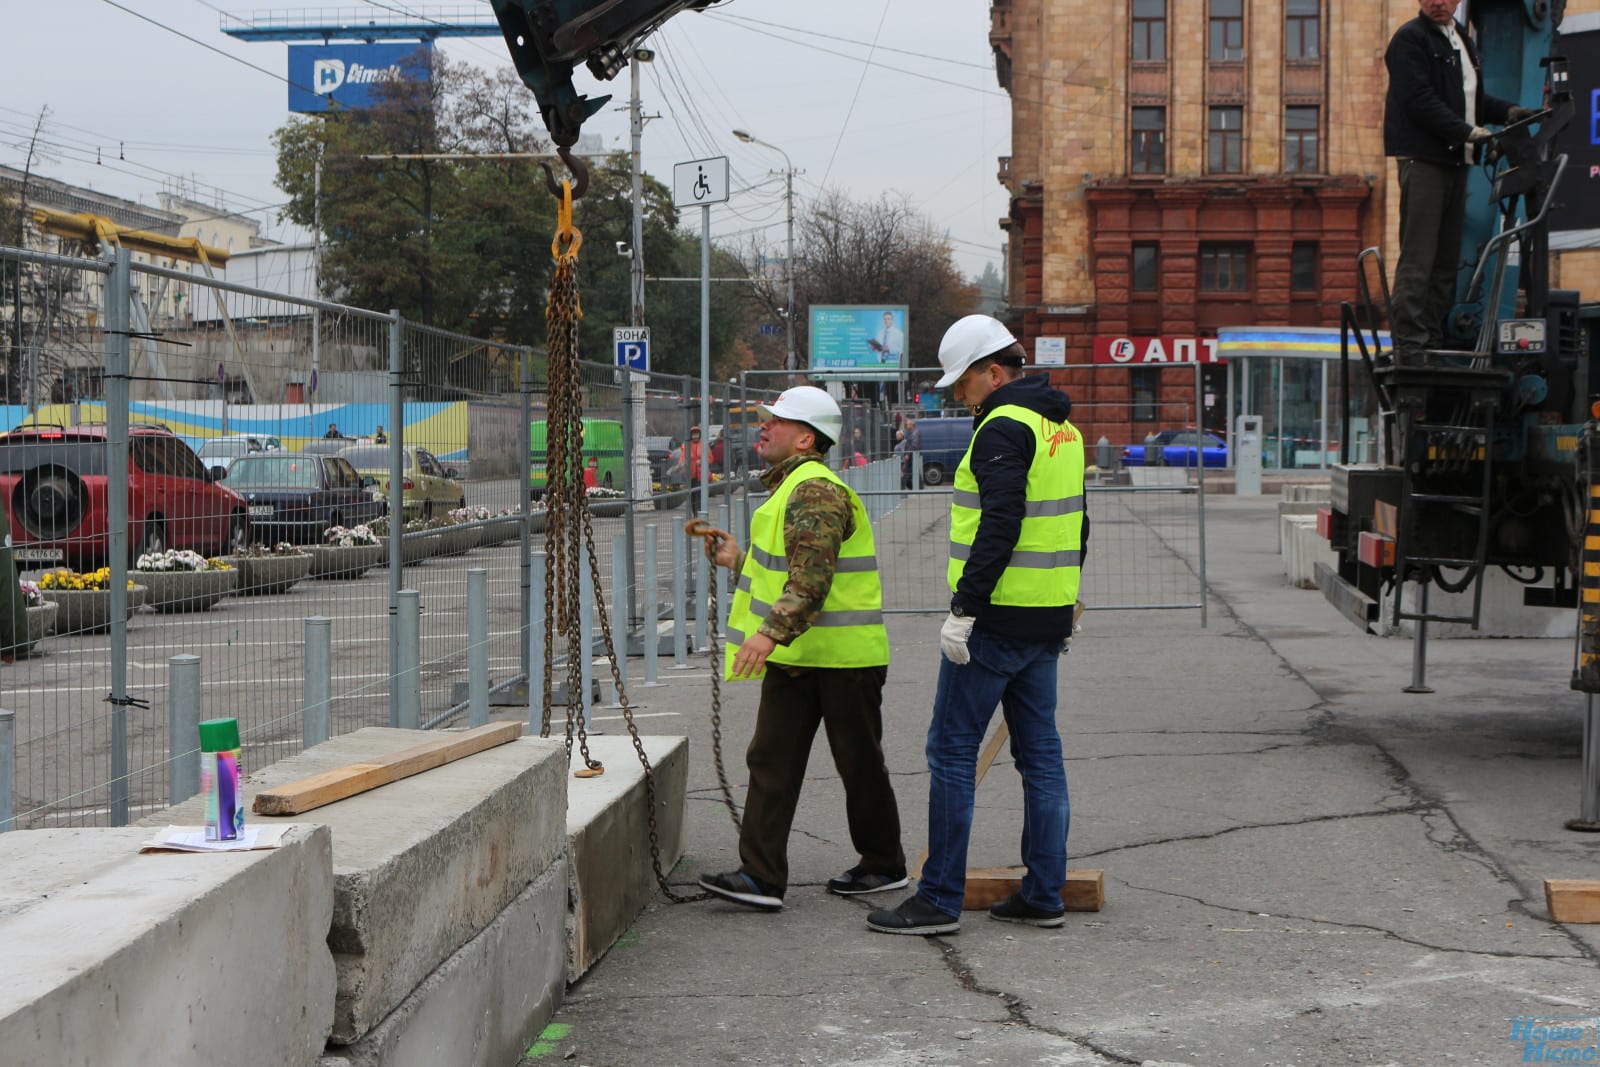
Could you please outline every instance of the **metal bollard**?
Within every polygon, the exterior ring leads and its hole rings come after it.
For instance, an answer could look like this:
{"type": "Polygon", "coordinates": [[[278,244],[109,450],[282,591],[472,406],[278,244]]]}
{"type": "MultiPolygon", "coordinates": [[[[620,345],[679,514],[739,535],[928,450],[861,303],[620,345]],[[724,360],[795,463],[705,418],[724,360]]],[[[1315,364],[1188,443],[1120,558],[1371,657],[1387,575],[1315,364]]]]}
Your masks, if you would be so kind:
{"type": "Polygon", "coordinates": [[[659,624],[659,599],[657,554],[658,550],[657,525],[647,524],[644,531],[644,586],[641,592],[641,640],[644,656],[644,676],[643,687],[657,687],[663,684],[658,681],[659,624]]]}
{"type": "Polygon", "coordinates": [[[168,750],[169,804],[176,805],[200,792],[200,761],[198,757],[198,727],[201,717],[201,657],[190,654],[169,656],[168,695],[169,738],[168,750]]]}
{"type": "Polygon", "coordinates": [[[541,737],[543,729],[545,655],[544,657],[545,625],[544,603],[546,582],[544,553],[531,553],[529,596],[530,606],[528,633],[528,666],[527,691],[529,734],[541,737]]]}
{"type": "Polygon", "coordinates": [[[473,727],[485,726],[489,720],[488,611],[487,568],[470,568],[467,573],[468,670],[469,724],[473,727]]]}
{"type": "Polygon", "coordinates": [[[1580,826],[1567,825],[1569,829],[1595,830],[1600,827],[1600,713],[1595,694],[1589,693],[1586,697],[1584,726],[1582,735],[1583,791],[1580,800],[1580,826]]]}
{"type": "Polygon", "coordinates": [[[309,617],[304,620],[305,659],[303,690],[303,748],[308,749],[329,739],[331,726],[331,619],[326,617],[309,617]]]}
{"type": "Polygon", "coordinates": [[[568,656],[577,655],[580,659],[580,692],[568,694],[569,713],[574,700],[581,709],[583,725],[586,733],[595,733],[591,721],[591,702],[593,691],[593,650],[594,592],[590,569],[580,563],[579,614],[579,648],[568,650],[568,656]]]}
{"type": "Polygon", "coordinates": [[[14,811],[13,802],[15,775],[15,712],[0,708],[0,833],[13,829],[14,811]]]}
{"type": "Polygon", "coordinates": [[[687,537],[675,523],[672,528],[672,575],[674,670],[688,669],[687,656],[687,606],[685,553],[687,537]]]}
{"type": "Polygon", "coordinates": [[[418,729],[420,725],[420,592],[413,589],[400,589],[398,596],[398,614],[396,622],[400,669],[394,681],[398,695],[398,727],[404,729],[418,729]]]}
{"type": "MultiPolygon", "coordinates": [[[[629,569],[627,559],[627,537],[623,534],[614,534],[612,545],[612,604],[610,616],[610,626],[612,637],[611,651],[615,658],[619,677],[625,678],[627,671],[627,575],[629,569]]],[[[611,677],[609,667],[605,671],[605,684],[609,697],[605,706],[612,708],[622,708],[622,694],[611,677]]]]}

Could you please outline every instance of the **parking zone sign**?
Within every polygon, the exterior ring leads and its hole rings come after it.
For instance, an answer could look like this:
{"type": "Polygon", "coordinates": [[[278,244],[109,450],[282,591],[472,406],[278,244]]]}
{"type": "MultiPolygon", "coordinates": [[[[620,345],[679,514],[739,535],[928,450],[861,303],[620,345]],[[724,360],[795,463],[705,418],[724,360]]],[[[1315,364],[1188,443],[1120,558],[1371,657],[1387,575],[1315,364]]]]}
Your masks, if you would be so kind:
{"type": "Polygon", "coordinates": [[[642,372],[649,372],[649,327],[614,327],[613,334],[615,353],[615,365],[642,372]]]}

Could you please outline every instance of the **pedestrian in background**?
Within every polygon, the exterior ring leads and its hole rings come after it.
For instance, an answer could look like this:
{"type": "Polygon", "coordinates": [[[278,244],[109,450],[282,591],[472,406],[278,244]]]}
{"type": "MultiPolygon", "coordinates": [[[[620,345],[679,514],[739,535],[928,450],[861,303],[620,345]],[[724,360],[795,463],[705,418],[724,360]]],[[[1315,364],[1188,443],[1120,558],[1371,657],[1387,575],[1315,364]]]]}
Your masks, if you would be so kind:
{"type": "Polygon", "coordinates": [[[921,437],[914,418],[908,416],[904,421],[904,438],[901,459],[901,489],[913,489],[914,454],[921,451],[921,437]]]}
{"type": "Polygon", "coordinates": [[[751,515],[749,552],[743,552],[730,531],[714,530],[706,548],[713,562],[740,574],[727,625],[726,677],[733,680],[761,677],[762,687],[754,732],[747,753],[749,784],[739,840],[740,868],[699,878],[699,884],[714,895],[759,910],[780,910],[788,883],[787,844],[815,733],[822,725],[844,789],[850,837],[861,861],[826,883],[829,892],[857,896],[907,885],[897,804],[883,755],[881,700],[889,656],[872,525],[859,498],[828,467],[824,458],[843,428],[839,406],[824,390],[802,385],[785,391],[768,407],[756,448],[769,467],[760,477],[771,496],[751,515]]]}
{"type": "Polygon", "coordinates": [[[953,598],[940,634],[942,657],[926,750],[930,776],[928,855],[915,893],[893,909],[870,912],[867,926],[883,933],[929,935],[958,932],[973,814],[977,755],[997,702],[1010,729],[1010,751],[1022,777],[1024,804],[1020,851],[1026,870],[1019,892],[988,909],[996,920],[1047,927],[1061,926],[1070,810],[1061,741],[1056,723],[1057,662],[1072,628],[1088,522],[1084,510],[1084,453],[1081,437],[1068,420],[1072,402],[1042,375],[1023,377],[1024,349],[1003,325],[986,315],[960,319],[945,334],[938,354],[944,373],[936,387],[954,386],[955,398],[972,411],[977,429],[953,479],[947,578],[953,598]]]}

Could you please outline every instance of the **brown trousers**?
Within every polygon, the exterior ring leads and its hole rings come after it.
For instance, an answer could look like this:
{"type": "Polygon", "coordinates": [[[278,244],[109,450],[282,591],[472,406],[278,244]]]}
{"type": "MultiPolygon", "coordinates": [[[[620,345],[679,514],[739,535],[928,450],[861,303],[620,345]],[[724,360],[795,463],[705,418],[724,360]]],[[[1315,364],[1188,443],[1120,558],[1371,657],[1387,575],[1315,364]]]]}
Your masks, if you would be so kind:
{"type": "Polygon", "coordinates": [[[742,823],[740,854],[742,869],[780,892],[788,885],[787,844],[817,727],[823,725],[846,796],[846,813],[851,840],[867,872],[899,874],[906,869],[898,809],[883,754],[881,696],[888,669],[883,666],[859,668],[800,668],[769,664],[763,680],[755,730],[747,754],[750,781],[742,823]]]}

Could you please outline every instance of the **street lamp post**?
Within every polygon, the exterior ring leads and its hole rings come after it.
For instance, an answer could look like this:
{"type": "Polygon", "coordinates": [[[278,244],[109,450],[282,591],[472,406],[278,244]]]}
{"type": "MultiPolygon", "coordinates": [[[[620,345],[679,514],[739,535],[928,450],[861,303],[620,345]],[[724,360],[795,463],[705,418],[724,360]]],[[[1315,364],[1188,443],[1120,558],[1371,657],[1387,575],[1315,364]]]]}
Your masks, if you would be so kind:
{"type": "Polygon", "coordinates": [[[780,152],[785,160],[787,245],[786,274],[787,289],[785,315],[787,334],[786,370],[793,371],[798,368],[794,340],[794,240],[793,179],[796,172],[786,152],[777,146],[762,140],[743,130],[735,129],[732,134],[742,142],[761,145],[780,152]]]}

